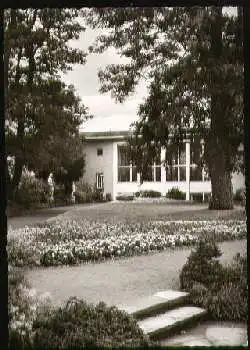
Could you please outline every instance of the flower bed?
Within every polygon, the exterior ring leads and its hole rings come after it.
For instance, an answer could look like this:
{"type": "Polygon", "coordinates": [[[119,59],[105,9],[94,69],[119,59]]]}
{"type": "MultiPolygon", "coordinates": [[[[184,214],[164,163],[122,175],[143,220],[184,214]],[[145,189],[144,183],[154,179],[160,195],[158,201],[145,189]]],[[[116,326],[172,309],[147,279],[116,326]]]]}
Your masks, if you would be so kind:
{"type": "Polygon", "coordinates": [[[246,237],[246,222],[240,221],[155,221],[140,223],[108,222],[104,222],[92,221],[84,219],[78,220],[69,219],[65,218],[56,222],[35,227],[16,230],[10,230],[10,238],[8,244],[9,261],[17,266],[32,265],[42,265],[46,266],[57,265],[71,265],[89,261],[99,261],[103,259],[144,254],[169,248],[195,245],[198,241],[200,237],[212,237],[217,241],[241,239],[246,237]]]}
{"type": "Polygon", "coordinates": [[[73,298],[68,299],[64,306],[57,308],[53,306],[52,300],[47,292],[42,295],[37,294],[36,290],[31,288],[20,269],[9,266],[9,349],[40,349],[93,348],[105,347],[109,348],[125,346],[125,345],[144,348],[150,344],[148,337],[144,335],[134,319],[129,315],[113,306],[109,307],[102,302],[96,305],[86,303],[84,300],[73,298]]]}

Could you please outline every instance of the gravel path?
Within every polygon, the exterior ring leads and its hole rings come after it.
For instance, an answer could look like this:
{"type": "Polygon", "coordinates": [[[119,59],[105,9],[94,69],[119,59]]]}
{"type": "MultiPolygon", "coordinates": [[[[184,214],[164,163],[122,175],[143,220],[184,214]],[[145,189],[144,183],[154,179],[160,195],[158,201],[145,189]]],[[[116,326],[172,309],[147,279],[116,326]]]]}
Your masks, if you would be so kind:
{"type": "MultiPolygon", "coordinates": [[[[168,250],[144,256],[138,256],[99,263],[91,263],[73,267],[60,267],[38,268],[30,269],[26,270],[26,274],[32,286],[40,293],[50,292],[54,302],[57,306],[71,296],[76,296],[95,303],[103,301],[110,305],[116,305],[121,304],[128,305],[133,304],[135,300],[141,297],[148,296],[165,289],[178,289],[178,276],[181,269],[190,253],[190,249],[187,248],[183,249],[168,250]]],[[[241,241],[221,242],[220,247],[223,253],[222,260],[225,263],[229,262],[236,253],[246,251],[247,243],[246,239],[241,241]]]]}

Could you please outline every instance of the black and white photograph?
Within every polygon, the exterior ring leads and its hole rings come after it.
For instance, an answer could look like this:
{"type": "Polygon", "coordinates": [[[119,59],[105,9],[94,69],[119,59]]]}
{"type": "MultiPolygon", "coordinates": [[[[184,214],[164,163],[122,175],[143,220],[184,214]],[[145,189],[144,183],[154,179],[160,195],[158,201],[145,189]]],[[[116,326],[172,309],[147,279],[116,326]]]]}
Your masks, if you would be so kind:
{"type": "Polygon", "coordinates": [[[246,181],[244,123],[244,8],[240,6],[131,7],[35,8],[7,8],[3,10],[4,36],[4,108],[6,195],[8,282],[8,349],[50,349],[180,347],[248,346],[247,324],[248,318],[246,181]]]}

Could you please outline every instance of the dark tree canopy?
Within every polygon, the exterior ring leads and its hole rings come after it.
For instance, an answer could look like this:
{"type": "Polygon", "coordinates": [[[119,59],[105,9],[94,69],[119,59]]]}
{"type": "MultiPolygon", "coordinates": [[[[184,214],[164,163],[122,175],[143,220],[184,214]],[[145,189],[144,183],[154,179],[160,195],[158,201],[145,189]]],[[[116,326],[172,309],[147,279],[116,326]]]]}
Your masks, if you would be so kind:
{"type": "Polygon", "coordinates": [[[237,158],[239,146],[243,141],[243,80],[242,9],[238,7],[237,14],[233,16],[223,12],[221,7],[200,7],[177,8],[133,8],[111,9],[95,9],[88,13],[88,24],[94,28],[106,28],[106,32],[98,37],[96,43],[91,47],[92,51],[101,52],[110,47],[115,47],[121,55],[129,59],[129,64],[109,64],[104,71],[100,71],[101,92],[110,92],[114,98],[121,102],[134,91],[135,87],[142,78],[148,82],[149,93],[143,104],[139,106],[139,120],[135,125],[135,135],[141,135],[136,147],[139,161],[142,155],[148,153],[146,158],[150,158],[148,150],[151,143],[168,146],[170,133],[176,143],[180,142],[181,136],[196,135],[205,140],[204,159],[208,167],[211,178],[212,190],[211,209],[228,209],[233,207],[232,196],[231,174],[238,164],[237,158]]]}
{"type": "Polygon", "coordinates": [[[60,145],[64,143],[77,135],[79,126],[89,116],[87,110],[82,104],[73,87],[62,82],[60,77],[62,73],[70,70],[75,63],[84,64],[86,59],[86,53],[70,46],[70,40],[79,38],[80,33],[86,29],[78,21],[78,16],[82,13],[78,9],[7,9],[5,13],[5,73],[6,105],[6,139],[7,155],[14,157],[13,177],[9,176],[11,189],[15,190],[19,183],[24,166],[37,171],[45,177],[49,169],[54,169],[60,165],[61,158],[60,145]]]}

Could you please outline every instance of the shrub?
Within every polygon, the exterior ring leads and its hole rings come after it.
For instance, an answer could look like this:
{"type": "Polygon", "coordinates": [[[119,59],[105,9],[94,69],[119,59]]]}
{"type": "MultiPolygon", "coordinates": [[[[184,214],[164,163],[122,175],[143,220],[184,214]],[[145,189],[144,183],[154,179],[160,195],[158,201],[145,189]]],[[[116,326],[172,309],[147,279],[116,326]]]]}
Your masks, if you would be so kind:
{"type": "Polygon", "coordinates": [[[246,201],[246,192],[245,188],[240,188],[242,189],[237,189],[234,195],[234,201],[239,202],[244,206],[246,201]]]}
{"type": "Polygon", "coordinates": [[[192,198],[194,201],[201,202],[203,201],[203,194],[201,193],[194,193],[193,195],[192,193],[192,198]]]}
{"type": "Polygon", "coordinates": [[[134,196],[130,195],[118,195],[117,197],[116,195],[116,200],[127,201],[132,201],[134,198],[134,196]]]}
{"type": "Polygon", "coordinates": [[[206,287],[210,286],[214,283],[221,279],[222,275],[222,268],[219,262],[215,259],[221,256],[221,252],[215,242],[211,240],[200,240],[195,251],[192,252],[182,270],[180,276],[180,285],[182,289],[190,290],[195,283],[200,283],[206,287]]]}
{"type": "Polygon", "coordinates": [[[85,192],[76,191],[75,194],[75,199],[76,203],[80,203],[78,204],[90,202],[90,200],[85,192]]]}
{"type": "Polygon", "coordinates": [[[185,193],[179,190],[179,188],[176,188],[174,187],[168,191],[166,195],[167,198],[171,199],[184,200],[185,198],[185,193]]]}
{"type": "Polygon", "coordinates": [[[58,186],[56,186],[54,190],[54,201],[56,205],[65,205],[67,201],[67,200],[64,189],[58,186]]]}
{"type": "Polygon", "coordinates": [[[112,199],[111,193],[106,193],[105,198],[106,201],[111,201],[112,199]]]}
{"type": "Polygon", "coordinates": [[[94,190],[93,187],[83,181],[83,179],[81,179],[76,183],[76,187],[75,198],[77,203],[85,203],[92,202],[93,200],[93,194],[94,190]]]}
{"type": "Polygon", "coordinates": [[[34,348],[45,348],[43,349],[58,348],[62,349],[69,348],[98,347],[103,346],[110,347],[127,346],[146,346],[148,341],[134,319],[125,313],[119,310],[115,307],[107,307],[103,302],[95,306],[75,298],[70,298],[65,307],[60,307],[48,316],[39,318],[34,325],[34,348]]]}
{"type": "Polygon", "coordinates": [[[247,321],[247,301],[248,297],[247,274],[247,260],[246,255],[242,257],[238,255],[235,257],[231,265],[224,267],[217,261],[213,261],[212,258],[220,257],[220,253],[216,245],[204,242],[199,244],[196,252],[191,253],[187,263],[183,267],[180,276],[181,287],[190,292],[191,302],[198,306],[205,308],[213,319],[224,321],[244,322],[247,321]],[[206,256],[204,261],[202,253],[206,256]]]}
{"type": "Polygon", "coordinates": [[[32,349],[32,333],[34,321],[39,313],[45,314],[50,308],[50,305],[47,298],[36,296],[36,291],[30,287],[21,270],[13,267],[9,265],[9,274],[8,272],[9,288],[9,349],[32,349]]]}
{"type": "Polygon", "coordinates": [[[156,191],[152,190],[143,190],[145,191],[140,191],[140,195],[141,197],[150,198],[156,198],[161,197],[161,192],[156,191]]]}
{"type": "Polygon", "coordinates": [[[134,193],[134,195],[136,198],[140,197],[141,193],[142,192],[138,191],[134,193]]]}
{"type": "Polygon", "coordinates": [[[50,190],[48,184],[47,184],[43,181],[32,176],[28,174],[24,174],[21,179],[19,186],[14,196],[14,199],[16,203],[24,207],[25,208],[29,209],[33,207],[38,207],[40,204],[49,202],[50,194],[50,190]]]}
{"type": "Polygon", "coordinates": [[[248,309],[247,298],[244,294],[239,285],[231,282],[226,283],[221,285],[220,289],[218,291],[211,293],[209,300],[208,298],[207,307],[209,312],[213,318],[218,320],[225,321],[243,322],[247,321],[248,309]]]}

